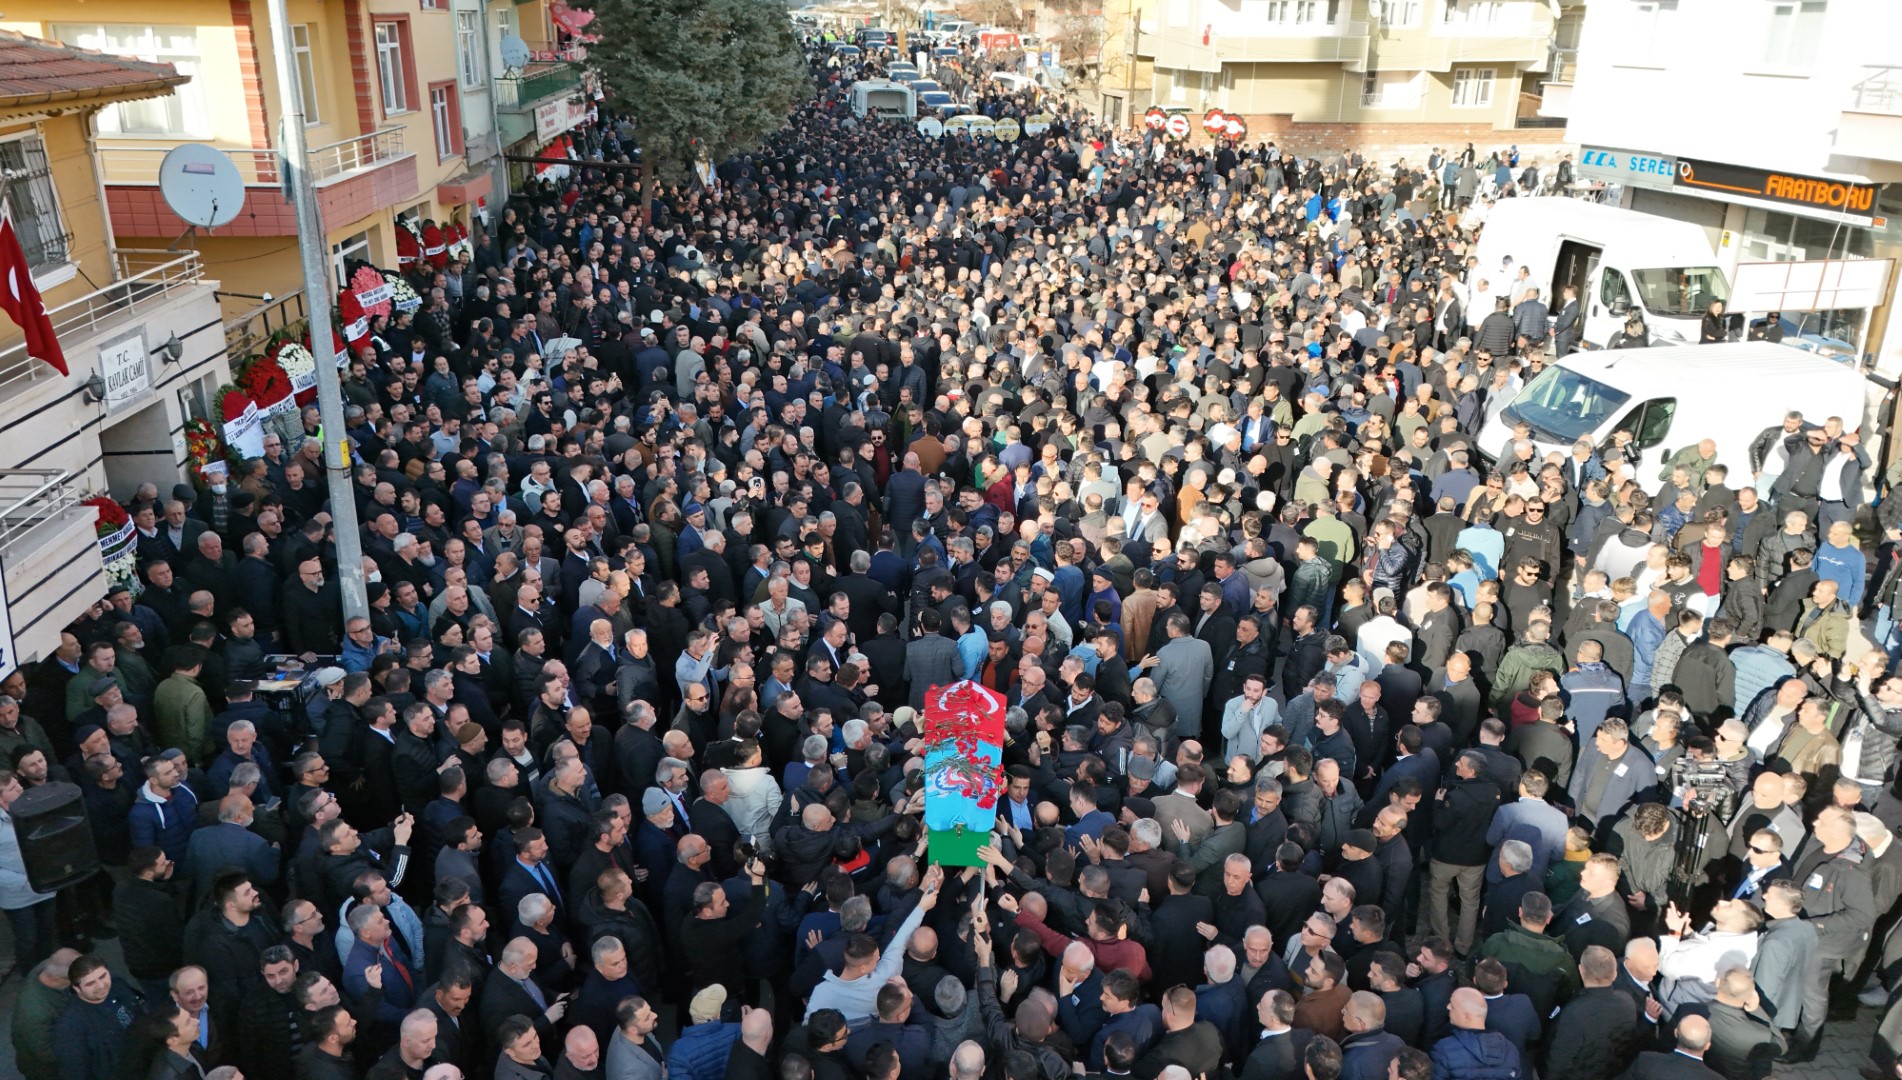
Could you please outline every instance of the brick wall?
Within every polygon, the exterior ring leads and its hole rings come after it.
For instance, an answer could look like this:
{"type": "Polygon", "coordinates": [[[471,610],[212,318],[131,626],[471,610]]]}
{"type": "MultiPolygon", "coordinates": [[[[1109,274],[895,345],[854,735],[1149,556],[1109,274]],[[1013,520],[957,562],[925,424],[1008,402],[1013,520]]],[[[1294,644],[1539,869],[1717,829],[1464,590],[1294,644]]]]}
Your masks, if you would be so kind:
{"type": "MultiPolygon", "coordinates": [[[[1284,150],[1303,156],[1337,156],[1346,148],[1354,148],[1371,160],[1390,161],[1402,156],[1418,163],[1436,146],[1446,150],[1463,149],[1468,141],[1474,145],[1482,161],[1490,151],[1517,144],[1521,151],[1523,165],[1528,157],[1554,160],[1560,151],[1575,151],[1575,146],[1566,142],[1563,128],[1501,129],[1485,124],[1295,122],[1290,114],[1246,114],[1248,145],[1273,140],[1284,150]]],[[[1195,137],[1204,138],[1198,124],[1195,137]]]]}
{"type": "Polygon", "coordinates": [[[377,121],[372,102],[379,99],[377,90],[373,83],[368,61],[365,22],[360,0],[346,0],[344,7],[345,26],[352,80],[352,89],[356,112],[359,122],[359,134],[368,134],[377,130],[377,121]]]}
{"type": "MultiPolygon", "coordinates": [[[[267,119],[261,71],[257,52],[251,0],[228,0],[236,39],[242,87],[245,99],[252,147],[267,148],[272,147],[271,132],[267,119]]],[[[268,184],[276,182],[276,158],[259,163],[259,182],[268,184]]]]}

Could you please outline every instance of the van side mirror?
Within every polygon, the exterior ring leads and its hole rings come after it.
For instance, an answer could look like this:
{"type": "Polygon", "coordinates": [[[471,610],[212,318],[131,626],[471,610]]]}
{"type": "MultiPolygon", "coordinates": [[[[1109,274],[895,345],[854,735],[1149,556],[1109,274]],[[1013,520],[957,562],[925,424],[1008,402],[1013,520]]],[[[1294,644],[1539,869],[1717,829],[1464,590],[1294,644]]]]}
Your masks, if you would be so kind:
{"type": "Polygon", "coordinates": [[[1613,315],[1623,317],[1630,309],[1630,305],[1627,299],[1619,298],[1611,301],[1608,305],[1609,312],[1613,315]]]}

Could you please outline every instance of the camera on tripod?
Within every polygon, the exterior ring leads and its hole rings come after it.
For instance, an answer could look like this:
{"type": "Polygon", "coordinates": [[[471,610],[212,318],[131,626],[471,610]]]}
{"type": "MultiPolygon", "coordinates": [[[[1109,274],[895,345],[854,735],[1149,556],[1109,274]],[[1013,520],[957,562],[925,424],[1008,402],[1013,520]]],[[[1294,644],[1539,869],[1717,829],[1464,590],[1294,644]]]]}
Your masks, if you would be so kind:
{"type": "Polygon", "coordinates": [[[1730,784],[1730,774],[1725,764],[1714,759],[1686,756],[1673,763],[1670,775],[1671,794],[1684,796],[1682,808],[1687,816],[1699,818],[1713,816],[1722,821],[1728,821],[1736,806],[1736,795],[1730,784]]]}

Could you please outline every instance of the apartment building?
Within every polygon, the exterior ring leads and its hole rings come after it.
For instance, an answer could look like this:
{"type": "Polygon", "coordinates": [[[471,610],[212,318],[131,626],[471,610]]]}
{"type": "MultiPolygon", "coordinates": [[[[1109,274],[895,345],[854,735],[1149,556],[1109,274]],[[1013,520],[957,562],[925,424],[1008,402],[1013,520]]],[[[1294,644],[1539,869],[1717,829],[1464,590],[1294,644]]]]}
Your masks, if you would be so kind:
{"type": "Polygon", "coordinates": [[[161,6],[129,0],[96,0],[79,6],[52,0],[27,0],[8,6],[2,26],[102,53],[172,64],[189,79],[167,96],[101,109],[93,135],[116,239],[121,246],[169,247],[187,231],[165,204],[156,184],[164,153],[184,141],[220,148],[236,165],[246,184],[246,204],[236,221],[190,239],[211,275],[225,281],[224,312],[232,318],[298,292],[302,284],[295,213],[283,195],[278,157],[279,127],[288,112],[279,94],[278,64],[293,64],[323,223],[337,273],[352,256],[391,268],[398,264],[398,219],[466,222],[479,203],[493,194],[493,180],[482,165],[471,167],[467,148],[472,140],[493,156],[487,34],[476,0],[343,0],[290,0],[291,48],[282,56],[273,45],[265,3],[248,0],[170,0],[161,6]]]}
{"type": "Polygon", "coordinates": [[[1583,179],[1623,206],[1704,226],[1730,284],[1733,310],[1756,315],[1776,309],[1805,335],[1806,344],[1851,361],[1868,354],[1891,379],[1902,372],[1902,334],[1891,332],[1897,260],[1902,252],[1902,38],[1902,7],[1888,0],[1603,0],[1592,5],[1583,24],[1575,76],[1543,87],[1545,113],[1566,119],[1583,179]]]}
{"type": "Polygon", "coordinates": [[[66,376],[27,349],[21,330],[0,317],[0,676],[57,648],[60,631],[104,595],[105,585],[93,510],[79,504],[89,493],[131,494],[141,483],[154,482],[165,493],[183,479],[184,424],[229,377],[215,280],[196,251],[147,250],[118,236],[96,151],[100,118],[121,110],[159,109],[190,77],[173,65],[109,57],[0,31],[0,189],[68,365],[66,376]]]}
{"type": "Polygon", "coordinates": [[[1106,37],[1101,65],[1101,111],[1111,118],[1133,123],[1150,105],[1197,114],[1216,107],[1248,118],[1250,140],[1274,139],[1301,152],[1336,151],[1349,144],[1371,152],[1473,142],[1482,147],[1556,142],[1557,128],[1536,116],[1540,81],[1582,16],[1583,3],[1554,0],[1133,0],[1120,6],[1112,0],[1103,9],[1106,37]]]}

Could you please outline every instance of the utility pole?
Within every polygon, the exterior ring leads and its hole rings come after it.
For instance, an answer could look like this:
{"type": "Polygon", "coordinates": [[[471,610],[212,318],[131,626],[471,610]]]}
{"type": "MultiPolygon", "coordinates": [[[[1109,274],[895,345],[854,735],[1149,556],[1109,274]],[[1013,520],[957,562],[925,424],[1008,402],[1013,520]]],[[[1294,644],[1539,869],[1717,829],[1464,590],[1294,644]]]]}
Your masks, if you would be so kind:
{"type": "Polygon", "coordinates": [[[279,154],[285,190],[295,210],[321,416],[323,451],[337,555],[337,574],[345,619],[370,616],[340,382],[334,347],[327,242],[308,166],[305,121],[286,0],[268,0],[270,33],[284,121],[280,126],[279,154]]]}

